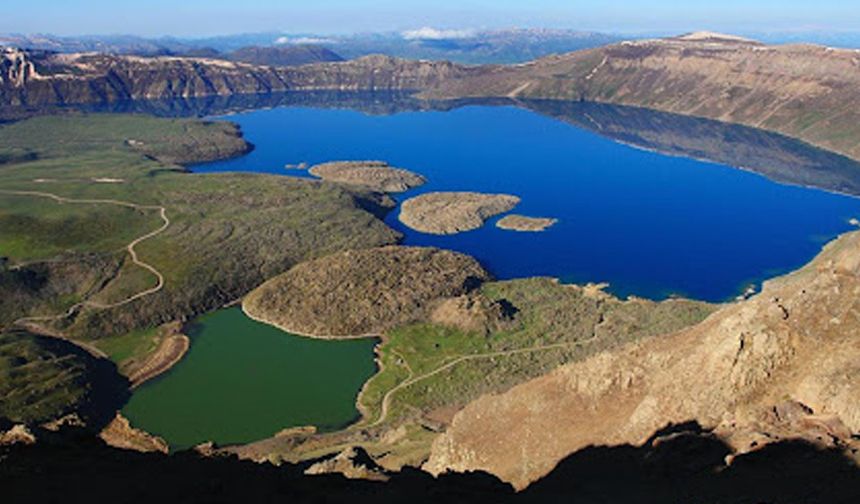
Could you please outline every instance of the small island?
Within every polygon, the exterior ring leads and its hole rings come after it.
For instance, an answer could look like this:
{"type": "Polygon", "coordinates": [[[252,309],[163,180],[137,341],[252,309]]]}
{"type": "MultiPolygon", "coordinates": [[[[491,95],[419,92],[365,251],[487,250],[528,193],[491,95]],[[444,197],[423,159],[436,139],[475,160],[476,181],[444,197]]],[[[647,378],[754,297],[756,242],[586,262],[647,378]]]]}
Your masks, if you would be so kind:
{"type": "Polygon", "coordinates": [[[337,183],[367,187],[375,191],[388,193],[403,192],[409,189],[423,185],[427,181],[424,177],[408,170],[393,167],[382,161],[335,161],[316,165],[310,168],[309,173],[324,180],[337,183]]]}
{"type": "Polygon", "coordinates": [[[347,251],[303,263],[268,281],[245,297],[242,308],[249,317],[291,333],[318,338],[345,338],[379,335],[394,327],[430,318],[431,314],[444,300],[464,295],[474,290],[491,277],[474,258],[458,253],[431,248],[394,246],[347,251]]]}
{"type": "Polygon", "coordinates": [[[559,220],[552,218],[543,218],[529,217],[515,214],[511,214],[504,217],[497,222],[496,226],[501,229],[523,232],[540,232],[556,224],[559,220]]]}
{"type": "Polygon", "coordinates": [[[444,235],[462,232],[480,228],[488,218],[512,210],[520,201],[520,197],[504,194],[487,194],[471,192],[436,192],[420,195],[405,201],[402,205],[399,218],[402,223],[410,228],[424,233],[444,235]]]}

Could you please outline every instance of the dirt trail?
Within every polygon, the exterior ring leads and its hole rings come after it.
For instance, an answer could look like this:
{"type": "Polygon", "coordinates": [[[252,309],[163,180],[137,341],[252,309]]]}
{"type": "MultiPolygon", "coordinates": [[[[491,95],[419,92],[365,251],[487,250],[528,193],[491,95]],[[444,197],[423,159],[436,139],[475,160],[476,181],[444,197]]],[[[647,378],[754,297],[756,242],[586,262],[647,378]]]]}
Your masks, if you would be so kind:
{"type": "MultiPolygon", "coordinates": [[[[45,322],[69,317],[82,307],[89,307],[101,310],[115,308],[128,304],[146,296],[159,292],[164,286],[164,277],[156,268],[140,259],[135,249],[137,245],[146,240],[157,236],[169,227],[171,223],[164,206],[144,205],[113,199],[73,199],[46,192],[36,191],[22,191],[0,190],[0,193],[19,196],[28,196],[48,198],[60,203],[81,204],[102,204],[120,206],[140,210],[158,210],[163,223],[159,228],[136,238],[125,247],[128,252],[134,264],[152,273],[157,279],[156,285],[120,301],[106,304],[87,300],[77,303],[61,314],[49,316],[27,317],[16,320],[14,324],[26,327],[34,328],[38,322],[45,322]]],[[[71,340],[60,334],[40,328],[39,333],[72,342],[89,352],[100,357],[108,357],[103,352],[90,345],[71,340]]]]}
{"type": "Polygon", "coordinates": [[[391,399],[394,393],[398,391],[453,367],[463,362],[473,360],[488,358],[499,357],[543,351],[585,344],[593,341],[597,337],[593,337],[586,340],[573,342],[558,343],[554,344],[503,351],[492,352],[477,354],[471,354],[457,357],[439,367],[420,376],[413,376],[413,372],[407,361],[400,354],[392,352],[402,360],[409,373],[409,378],[392,388],[384,395],[379,418],[374,422],[369,425],[369,427],[374,427],[383,423],[387,417],[391,399]]]}

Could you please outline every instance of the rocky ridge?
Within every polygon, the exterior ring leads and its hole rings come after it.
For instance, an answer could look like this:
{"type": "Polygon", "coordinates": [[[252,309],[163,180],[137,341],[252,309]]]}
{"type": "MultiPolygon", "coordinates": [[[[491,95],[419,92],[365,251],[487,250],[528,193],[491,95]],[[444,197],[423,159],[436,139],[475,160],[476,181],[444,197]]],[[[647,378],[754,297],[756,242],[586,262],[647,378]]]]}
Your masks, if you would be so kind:
{"type": "Polygon", "coordinates": [[[500,98],[588,101],[633,106],[745,125],[776,132],[860,160],[860,112],[846,105],[860,100],[860,52],[803,44],[771,46],[734,36],[703,32],[672,38],[626,42],[548,57],[523,64],[468,66],[441,61],[412,61],[376,55],[343,62],[318,63],[292,67],[270,67],[210,58],[121,56],[91,53],[60,54],[3,49],[0,105],[44,106],[53,104],[104,103],[133,99],[168,99],[293,91],[421,91],[427,99],[500,98]]]}
{"type": "Polygon", "coordinates": [[[483,71],[450,80],[424,94],[436,99],[472,97],[502,97],[600,102],[642,107],[672,113],[713,119],[774,131],[860,160],[860,110],[845,105],[860,101],[860,52],[809,45],[770,46],[733,36],[710,33],[697,33],[673,38],[627,42],[544,58],[523,65],[487,67],[483,71]]]}
{"type": "Polygon", "coordinates": [[[695,422],[725,439],[737,455],[783,439],[801,438],[845,450],[846,455],[858,457],[857,434],[860,430],[860,407],[855,399],[860,391],[860,296],[860,233],[854,232],[831,243],[812,263],[792,274],[766,283],[761,293],[748,300],[728,305],[692,328],[630,344],[569,365],[498,395],[483,396],[456,415],[449,430],[437,439],[425,468],[431,472],[487,470],[521,489],[549,472],[563,458],[590,445],[641,444],[654,432],[667,426],[695,422]]]}
{"type": "Polygon", "coordinates": [[[45,52],[29,52],[5,48],[0,66],[4,78],[0,83],[0,106],[37,106],[82,103],[106,103],[124,100],[152,100],[309,90],[353,90],[376,91],[424,89],[435,86],[448,79],[470,72],[470,68],[446,62],[411,61],[382,56],[368,56],[345,62],[329,62],[290,67],[265,66],[211,58],[160,56],[156,57],[126,56],[92,53],[57,54],[45,52]]]}

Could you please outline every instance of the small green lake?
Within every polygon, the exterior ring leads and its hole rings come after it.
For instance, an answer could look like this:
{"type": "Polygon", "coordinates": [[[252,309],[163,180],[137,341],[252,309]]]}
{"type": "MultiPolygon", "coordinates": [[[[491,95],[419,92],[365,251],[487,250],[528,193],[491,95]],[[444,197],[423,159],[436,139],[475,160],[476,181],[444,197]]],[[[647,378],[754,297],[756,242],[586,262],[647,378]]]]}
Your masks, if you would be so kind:
{"type": "Polygon", "coordinates": [[[363,384],[376,370],[373,351],[376,341],[372,339],[331,341],[299,337],[250,319],[238,307],[221,310],[197,319],[190,332],[193,344],[184,359],[169,373],[137,389],[122,412],[133,425],[164,438],[173,450],[187,448],[206,441],[213,441],[221,445],[250,442],[268,437],[287,427],[314,425],[321,430],[333,430],[347,425],[359,417],[354,402],[363,384]]]}

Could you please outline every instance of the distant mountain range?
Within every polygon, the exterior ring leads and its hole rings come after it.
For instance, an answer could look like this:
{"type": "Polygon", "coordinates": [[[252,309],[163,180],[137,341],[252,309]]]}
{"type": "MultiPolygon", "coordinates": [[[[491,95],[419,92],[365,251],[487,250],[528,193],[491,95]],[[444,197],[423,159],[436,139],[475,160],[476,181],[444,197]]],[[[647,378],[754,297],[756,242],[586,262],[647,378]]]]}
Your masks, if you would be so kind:
{"type": "MultiPolygon", "coordinates": [[[[198,38],[163,37],[149,38],[127,35],[85,36],[68,37],[40,34],[23,35],[15,34],[0,35],[0,46],[45,50],[68,53],[93,52],[150,56],[166,55],[219,57],[262,64],[291,65],[319,61],[334,61],[332,52],[340,58],[349,59],[371,54],[381,54],[409,59],[446,60],[465,64],[520,63],[550,55],[603,46],[621,41],[646,38],[646,34],[625,36],[585,31],[541,29],[465,30],[443,30],[431,28],[422,28],[411,31],[333,36],[308,33],[293,34],[267,32],[198,38]],[[273,47],[301,49],[283,49],[282,56],[254,54],[256,50],[273,47]],[[241,56],[230,56],[238,50],[241,56]]],[[[860,32],[803,31],[799,32],[760,32],[743,35],[772,44],[797,43],[812,43],[834,47],[860,48],[860,32]]],[[[664,34],[648,34],[648,39],[664,34]]]]}
{"type": "Polygon", "coordinates": [[[519,29],[484,31],[439,30],[425,28],[397,34],[377,35],[361,35],[332,39],[328,45],[335,51],[348,58],[377,53],[412,59],[446,60],[469,64],[508,63],[520,63],[551,54],[565,53],[582,49],[597,47],[620,41],[620,37],[600,33],[563,30],[529,29],[519,29]]]}
{"type": "Polygon", "coordinates": [[[374,54],[413,59],[445,60],[473,64],[522,62],[554,53],[561,53],[599,46],[619,41],[619,37],[597,33],[564,30],[520,29],[481,31],[457,31],[426,28],[402,33],[367,34],[331,37],[309,34],[258,33],[196,39],[162,38],[153,39],[131,36],[62,37],[50,35],[0,35],[0,45],[36,50],[45,50],[68,53],[93,52],[150,56],[202,56],[231,58],[237,51],[250,57],[264,59],[239,59],[244,61],[271,64],[294,64],[290,58],[284,63],[279,55],[261,56],[262,48],[281,48],[302,47],[298,51],[305,54],[305,59],[298,58],[303,63],[315,61],[332,61],[331,52],[348,59],[374,54]],[[314,52],[309,48],[316,48],[318,59],[313,59],[314,52]]]}
{"type": "Polygon", "coordinates": [[[279,66],[295,66],[313,63],[344,61],[343,57],[327,48],[321,46],[305,44],[307,45],[283,45],[271,47],[251,46],[238,49],[222,55],[215,53],[212,57],[223,57],[232,61],[244,62],[258,65],[279,66]]]}

